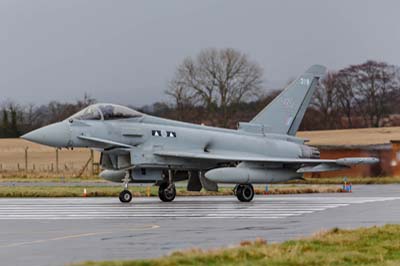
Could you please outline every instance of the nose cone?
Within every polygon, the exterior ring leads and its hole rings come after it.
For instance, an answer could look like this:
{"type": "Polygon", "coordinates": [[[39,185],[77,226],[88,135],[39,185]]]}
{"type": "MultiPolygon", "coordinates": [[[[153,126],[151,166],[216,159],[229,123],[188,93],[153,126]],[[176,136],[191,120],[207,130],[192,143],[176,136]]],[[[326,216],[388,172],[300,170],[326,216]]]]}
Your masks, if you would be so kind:
{"type": "Polygon", "coordinates": [[[20,137],[26,140],[41,144],[60,148],[63,147],[67,147],[70,143],[70,131],[69,126],[67,122],[61,122],[52,124],[39,129],[32,131],[20,137]]]}

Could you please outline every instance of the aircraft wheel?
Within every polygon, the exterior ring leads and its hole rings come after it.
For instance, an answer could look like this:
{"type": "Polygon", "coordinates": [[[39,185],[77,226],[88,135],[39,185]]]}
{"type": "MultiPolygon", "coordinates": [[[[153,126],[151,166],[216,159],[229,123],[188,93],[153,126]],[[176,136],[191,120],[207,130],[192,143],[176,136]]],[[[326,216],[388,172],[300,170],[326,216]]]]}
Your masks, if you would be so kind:
{"type": "Polygon", "coordinates": [[[132,193],[128,190],[124,190],[120,192],[119,197],[120,201],[123,203],[127,203],[131,202],[132,198],[132,193]]]}
{"type": "Polygon", "coordinates": [[[171,186],[167,183],[162,183],[159,188],[158,194],[160,199],[164,202],[170,202],[174,200],[176,196],[176,190],[175,185],[172,184],[171,186]]]}
{"type": "Polygon", "coordinates": [[[252,185],[250,184],[246,184],[244,185],[238,185],[236,188],[236,189],[235,193],[239,201],[244,202],[249,202],[253,199],[254,195],[254,189],[252,185]]]}

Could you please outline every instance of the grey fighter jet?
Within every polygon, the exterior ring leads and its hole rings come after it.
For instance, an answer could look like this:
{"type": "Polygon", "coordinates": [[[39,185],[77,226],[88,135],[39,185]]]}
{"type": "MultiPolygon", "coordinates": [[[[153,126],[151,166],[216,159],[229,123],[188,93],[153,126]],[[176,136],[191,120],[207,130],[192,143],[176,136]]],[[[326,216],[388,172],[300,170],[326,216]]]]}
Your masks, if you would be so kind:
{"type": "Polygon", "coordinates": [[[212,191],[218,191],[218,183],[236,184],[235,194],[240,201],[247,202],[253,200],[254,192],[252,184],[265,184],[300,179],[304,173],[342,170],[357,164],[373,164],[379,161],[375,158],[358,158],[320,159],[319,151],[314,147],[305,145],[306,141],[295,136],[319,79],[325,72],[325,66],[314,65],[293,82],[254,118],[249,122],[239,124],[236,130],[212,127],[164,119],[141,113],[126,107],[112,104],[98,104],[92,105],[63,121],[38,129],[21,137],[34,142],[59,148],[68,148],[81,147],[94,149],[101,152],[101,166],[103,170],[100,176],[110,181],[123,183],[124,188],[119,197],[121,202],[131,202],[132,196],[128,189],[128,182],[144,183],[149,182],[159,185],[159,198],[168,203],[176,197],[175,181],[188,180],[187,187],[188,191],[199,191],[203,188],[212,191]]]}

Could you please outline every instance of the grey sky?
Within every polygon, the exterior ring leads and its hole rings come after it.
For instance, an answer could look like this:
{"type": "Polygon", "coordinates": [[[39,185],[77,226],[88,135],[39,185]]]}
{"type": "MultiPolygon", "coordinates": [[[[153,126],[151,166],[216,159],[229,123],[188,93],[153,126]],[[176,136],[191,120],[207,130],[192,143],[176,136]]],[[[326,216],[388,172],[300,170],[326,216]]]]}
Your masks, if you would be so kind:
{"type": "Polygon", "coordinates": [[[201,48],[214,47],[218,48],[231,47],[241,50],[263,66],[265,73],[265,87],[274,88],[279,87],[314,63],[324,64],[331,69],[337,69],[350,64],[360,63],[368,59],[383,60],[393,64],[400,64],[400,42],[399,21],[400,1],[351,1],[347,0],[323,1],[291,1],[287,0],[267,1],[202,0],[197,1],[181,0],[156,1],[52,0],[45,1],[0,0],[0,102],[7,99],[16,100],[20,103],[45,103],[51,100],[71,101],[82,97],[85,90],[100,101],[130,104],[138,106],[165,99],[163,92],[176,67],[184,57],[195,55],[201,48]]]}

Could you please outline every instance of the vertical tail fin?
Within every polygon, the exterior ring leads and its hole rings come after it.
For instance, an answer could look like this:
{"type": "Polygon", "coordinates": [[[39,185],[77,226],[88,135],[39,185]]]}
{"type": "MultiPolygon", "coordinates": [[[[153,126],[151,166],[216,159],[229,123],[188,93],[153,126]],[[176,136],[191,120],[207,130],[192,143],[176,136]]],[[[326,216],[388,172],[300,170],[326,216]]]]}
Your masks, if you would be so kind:
{"type": "Polygon", "coordinates": [[[255,117],[249,123],[265,125],[267,132],[272,133],[295,135],[298,129],[314,92],[319,79],[326,73],[326,67],[319,65],[313,65],[303,74],[294,81],[268,105],[255,117]]]}

